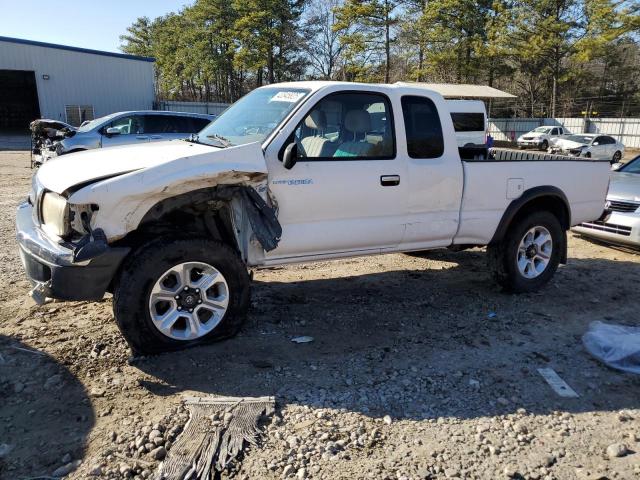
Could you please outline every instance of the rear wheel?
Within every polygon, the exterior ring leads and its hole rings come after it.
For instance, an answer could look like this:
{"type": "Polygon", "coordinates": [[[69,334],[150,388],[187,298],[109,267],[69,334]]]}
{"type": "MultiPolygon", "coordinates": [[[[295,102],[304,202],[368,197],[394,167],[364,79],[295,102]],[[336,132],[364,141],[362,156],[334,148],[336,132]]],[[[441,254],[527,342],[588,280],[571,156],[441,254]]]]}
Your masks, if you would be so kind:
{"type": "Polygon", "coordinates": [[[611,163],[613,164],[618,163],[621,161],[622,155],[620,151],[616,151],[613,156],[612,159],[611,163]]]}
{"type": "Polygon", "coordinates": [[[539,211],[523,217],[515,222],[509,229],[503,240],[497,245],[490,246],[488,252],[496,281],[506,290],[516,293],[536,291],[547,283],[553,276],[557,269],[565,247],[565,235],[559,221],[555,215],[546,211],[539,211]]]}
{"type": "Polygon", "coordinates": [[[179,349],[197,344],[218,340],[236,335],[246,317],[249,301],[249,279],[245,265],[231,248],[221,243],[204,239],[186,239],[160,238],[141,247],[132,254],[124,265],[114,289],[113,306],[115,319],[123,335],[136,354],[150,354],[179,349]]]}

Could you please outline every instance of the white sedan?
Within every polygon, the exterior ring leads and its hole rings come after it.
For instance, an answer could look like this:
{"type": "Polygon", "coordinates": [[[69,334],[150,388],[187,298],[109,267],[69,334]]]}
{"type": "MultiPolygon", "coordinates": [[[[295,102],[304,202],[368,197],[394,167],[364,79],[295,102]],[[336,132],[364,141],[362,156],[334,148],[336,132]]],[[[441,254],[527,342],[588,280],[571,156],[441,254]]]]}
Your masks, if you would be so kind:
{"type": "Polygon", "coordinates": [[[600,160],[609,160],[612,164],[620,162],[624,154],[625,148],[623,144],[612,137],[607,135],[591,134],[575,134],[562,137],[556,140],[551,148],[551,152],[574,156],[578,156],[600,160]]]}

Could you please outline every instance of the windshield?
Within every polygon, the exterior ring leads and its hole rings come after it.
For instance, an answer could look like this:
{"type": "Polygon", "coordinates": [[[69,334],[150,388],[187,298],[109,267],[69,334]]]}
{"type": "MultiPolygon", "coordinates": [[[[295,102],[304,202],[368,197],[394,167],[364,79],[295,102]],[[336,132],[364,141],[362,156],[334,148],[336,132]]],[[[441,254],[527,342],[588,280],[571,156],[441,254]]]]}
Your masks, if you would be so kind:
{"type": "Polygon", "coordinates": [[[271,88],[260,88],[248,94],[235,103],[198,134],[198,141],[204,143],[216,146],[240,145],[255,142],[261,142],[272,133],[283,120],[309,93],[309,89],[281,88],[275,87],[271,88]]]}
{"type": "Polygon", "coordinates": [[[547,132],[549,131],[551,127],[538,127],[534,129],[533,132],[538,132],[542,133],[547,132]]]}
{"type": "Polygon", "coordinates": [[[114,117],[117,114],[112,114],[110,115],[104,116],[90,121],[83,125],[78,128],[78,132],[87,132],[93,130],[93,129],[106,121],[107,121],[114,117]]]}
{"type": "Polygon", "coordinates": [[[593,137],[580,135],[569,135],[564,138],[567,140],[574,142],[586,144],[590,144],[593,139],[593,137]]]}
{"type": "Polygon", "coordinates": [[[636,174],[640,174],[640,156],[637,156],[632,160],[627,163],[619,169],[617,170],[620,172],[631,173],[636,174]]]}

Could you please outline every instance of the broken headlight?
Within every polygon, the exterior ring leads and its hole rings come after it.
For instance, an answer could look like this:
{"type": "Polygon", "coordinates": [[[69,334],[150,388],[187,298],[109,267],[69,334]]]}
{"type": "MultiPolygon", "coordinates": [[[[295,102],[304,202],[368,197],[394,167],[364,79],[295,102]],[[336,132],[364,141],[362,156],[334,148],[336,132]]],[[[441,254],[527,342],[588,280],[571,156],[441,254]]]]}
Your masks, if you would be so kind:
{"type": "Polygon", "coordinates": [[[43,195],[41,206],[41,218],[43,230],[50,234],[60,237],[66,237],[70,232],[70,210],[66,199],[62,196],[53,192],[48,192],[43,195]]]}

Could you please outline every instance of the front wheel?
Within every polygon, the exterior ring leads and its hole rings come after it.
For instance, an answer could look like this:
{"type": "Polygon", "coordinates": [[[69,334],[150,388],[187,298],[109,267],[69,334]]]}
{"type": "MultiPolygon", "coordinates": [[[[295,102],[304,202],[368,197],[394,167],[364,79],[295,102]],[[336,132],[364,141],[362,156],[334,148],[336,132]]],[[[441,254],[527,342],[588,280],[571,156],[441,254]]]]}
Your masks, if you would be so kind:
{"type": "Polygon", "coordinates": [[[549,144],[547,140],[545,140],[541,143],[540,148],[543,151],[547,151],[549,147],[549,144]]]}
{"type": "Polygon", "coordinates": [[[530,214],[516,221],[509,229],[503,240],[499,244],[490,246],[488,252],[495,279],[505,290],[516,293],[530,292],[538,290],[548,282],[556,272],[565,248],[566,236],[557,217],[548,211],[542,211],[530,214]]]}
{"type": "Polygon", "coordinates": [[[236,335],[245,319],[249,303],[249,278],[245,265],[231,248],[221,243],[204,239],[186,239],[160,238],[140,247],[125,261],[114,288],[113,305],[114,315],[119,328],[135,354],[150,354],[179,349],[202,343],[218,340],[236,335]]]}

